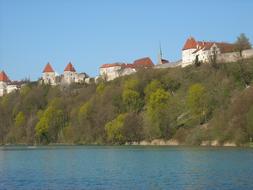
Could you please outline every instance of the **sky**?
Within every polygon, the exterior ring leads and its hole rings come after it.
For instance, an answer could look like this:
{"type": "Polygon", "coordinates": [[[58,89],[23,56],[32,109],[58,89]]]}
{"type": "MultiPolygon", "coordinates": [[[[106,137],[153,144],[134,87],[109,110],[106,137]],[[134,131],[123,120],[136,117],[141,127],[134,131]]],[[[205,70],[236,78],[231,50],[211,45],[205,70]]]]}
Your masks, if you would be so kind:
{"type": "Polygon", "coordinates": [[[103,63],[126,62],[131,63],[136,59],[149,56],[156,64],[160,43],[162,48],[163,57],[171,61],[181,60],[181,50],[187,38],[191,36],[198,40],[213,41],[234,42],[240,33],[245,33],[247,37],[253,40],[253,0],[214,0],[210,1],[192,0],[79,0],[0,0],[0,70],[4,70],[11,80],[20,80],[26,78],[37,80],[41,75],[44,67],[48,61],[57,73],[61,74],[70,60],[78,72],[85,72],[93,77],[99,75],[99,68],[103,63]]]}

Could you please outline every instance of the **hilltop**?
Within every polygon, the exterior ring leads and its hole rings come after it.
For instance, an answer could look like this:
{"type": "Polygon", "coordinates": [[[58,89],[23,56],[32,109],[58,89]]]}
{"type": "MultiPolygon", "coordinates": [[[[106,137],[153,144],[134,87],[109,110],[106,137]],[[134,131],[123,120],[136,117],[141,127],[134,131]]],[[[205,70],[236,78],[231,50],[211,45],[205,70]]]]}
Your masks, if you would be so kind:
{"type": "Polygon", "coordinates": [[[102,80],[98,83],[82,84],[73,84],[69,86],[60,86],[40,85],[36,82],[30,83],[24,86],[18,91],[13,92],[0,98],[0,144],[38,144],[59,143],[82,144],[123,144],[158,139],[173,140],[181,144],[188,144],[195,145],[216,143],[221,145],[225,143],[234,143],[241,145],[247,144],[253,138],[253,87],[251,87],[253,80],[253,58],[236,62],[214,65],[210,64],[192,65],[182,68],[178,67],[163,69],[141,69],[134,74],[117,78],[107,82],[102,80]]]}

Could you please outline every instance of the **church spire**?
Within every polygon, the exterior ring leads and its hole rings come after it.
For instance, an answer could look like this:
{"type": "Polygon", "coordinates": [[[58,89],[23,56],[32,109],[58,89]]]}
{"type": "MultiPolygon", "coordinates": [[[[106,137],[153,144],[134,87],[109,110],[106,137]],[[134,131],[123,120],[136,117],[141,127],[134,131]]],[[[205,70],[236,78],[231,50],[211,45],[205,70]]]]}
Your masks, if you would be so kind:
{"type": "Polygon", "coordinates": [[[158,64],[162,64],[162,55],[163,57],[162,53],[161,42],[159,42],[159,47],[158,60],[158,64]]]}

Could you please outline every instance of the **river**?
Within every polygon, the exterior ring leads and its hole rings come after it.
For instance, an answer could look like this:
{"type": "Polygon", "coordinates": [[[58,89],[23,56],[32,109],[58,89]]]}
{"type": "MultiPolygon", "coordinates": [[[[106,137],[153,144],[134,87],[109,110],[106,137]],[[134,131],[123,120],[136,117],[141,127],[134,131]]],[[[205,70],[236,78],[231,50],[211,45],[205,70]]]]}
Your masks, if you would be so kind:
{"type": "Polygon", "coordinates": [[[149,190],[173,189],[171,190],[182,189],[192,190],[199,189],[203,190],[208,189],[213,190],[217,189],[242,190],[253,189],[253,148],[219,148],[197,147],[170,147],[148,146],[47,146],[33,147],[23,146],[19,147],[9,146],[7,147],[0,147],[0,190],[18,189],[33,190],[56,189],[91,190],[96,189],[115,190],[128,189],[132,190],[137,189],[149,190]]]}

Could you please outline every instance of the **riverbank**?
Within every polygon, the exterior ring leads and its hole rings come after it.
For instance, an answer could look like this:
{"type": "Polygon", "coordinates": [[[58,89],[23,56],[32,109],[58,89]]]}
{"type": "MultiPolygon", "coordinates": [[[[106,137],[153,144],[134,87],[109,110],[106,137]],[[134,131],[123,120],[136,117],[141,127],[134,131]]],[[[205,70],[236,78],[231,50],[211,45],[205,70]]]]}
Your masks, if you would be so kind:
{"type": "Polygon", "coordinates": [[[253,148],[253,142],[251,143],[250,143],[239,145],[233,142],[228,142],[220,143],[216,140],[210,141],[202,141],[201,144],[197,145],[193,145],[189,144],[181,143],[174,139],[167,140],[161,139],[156,139],[149,141],[147,140],[143,140],[139,142],[134,142],[122,144],[115,144],[95,143],[80,143],[76,144],[70,143],[60,143],[40,144],[0,144],[0,146],[28,146],[32,147],[41,146],[115,146],[113,145],[120,146],[190,146],[209,147],[249,147],[253,148]]]}
{"type": "MultiPolygon", "coordinates": [[[[142,140],[144,141],[130,143],[126,143],[126,145],[133,145],[150,146],[189,146],[189,145],[182,143],[181,143],[176,140],[172,139],[168,140],[160,139],[155,139],[151,141],[142,140]]],[[[232,142],[219,143],[217,140],[212,140],[214,141],[202,141],[200,145],[195,145],[198,146],[213,146],[220,147],[218,146],[225,147],[237,147],[236,143],[232,142]]]]}

